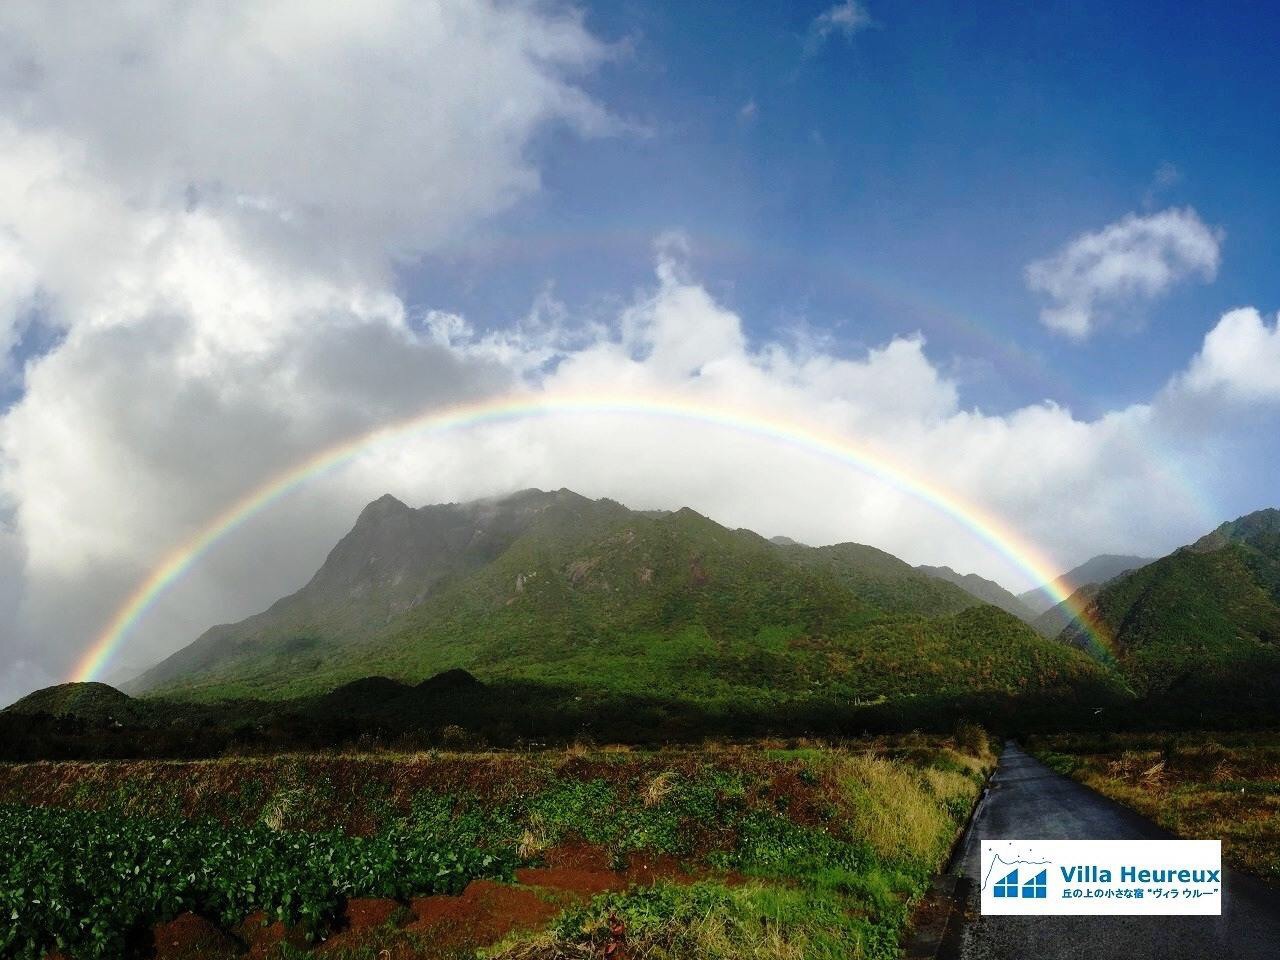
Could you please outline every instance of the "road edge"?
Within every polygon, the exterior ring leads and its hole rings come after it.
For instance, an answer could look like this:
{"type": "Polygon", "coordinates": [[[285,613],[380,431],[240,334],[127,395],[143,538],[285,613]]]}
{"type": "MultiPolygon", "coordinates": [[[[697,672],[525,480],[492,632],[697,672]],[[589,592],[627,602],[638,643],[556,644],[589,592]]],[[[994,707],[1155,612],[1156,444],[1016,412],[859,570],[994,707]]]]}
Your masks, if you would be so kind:
{"type": "Polygon", "coordinates": [[[966,856],[974,824],[989,795],[990,782],[998,766],[998,761],[985,778],[979,795],[951,846],[944,865],[935,878],[930,888],[914,909],[908,927],[910,935],[903,947],[903,960],[955,960],[959,957],[964,918],[964,907],[970,895],[972,883],[958,868],[966,856]]]}

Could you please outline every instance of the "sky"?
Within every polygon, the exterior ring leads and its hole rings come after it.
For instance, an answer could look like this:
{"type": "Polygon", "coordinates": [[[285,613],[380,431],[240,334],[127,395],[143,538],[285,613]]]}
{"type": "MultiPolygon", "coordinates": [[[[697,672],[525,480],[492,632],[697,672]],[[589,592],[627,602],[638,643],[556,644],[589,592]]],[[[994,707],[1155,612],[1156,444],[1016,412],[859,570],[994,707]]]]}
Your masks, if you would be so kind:
{"type": "MultiPolygon", "coordinates": [[[[893,463],[896,471],[992,517],[1060,571],[1103,551],[1161,555],[1233,517],[1275,503],[1274,468],[1280,460],[1280,278],[1276,266],[1280,85],[1269,83],[1280,26],[1256,5],[1092,3],[969,6],[888,0],[702,4],[375,0],[359,4],[134,0],[109,8],[11,0],[0,11],[0,703],[67,677],[139,584],[232,504],[325,449],[414,416],[508,396],[651,397],[819,430],[893,463]]],[[[217,541],[132,624],[101,678],[123,680],[220,622],[238,620],[304,583],[365,503],[388,491],[414,505],[560,486],[646,508],[690,506],[724,523],[816,543],[853,540],[1027,589],[1035,575],[908,488],[797,446],[704,421],[588,411],[386,439],[285,495],[217,541]]]]}

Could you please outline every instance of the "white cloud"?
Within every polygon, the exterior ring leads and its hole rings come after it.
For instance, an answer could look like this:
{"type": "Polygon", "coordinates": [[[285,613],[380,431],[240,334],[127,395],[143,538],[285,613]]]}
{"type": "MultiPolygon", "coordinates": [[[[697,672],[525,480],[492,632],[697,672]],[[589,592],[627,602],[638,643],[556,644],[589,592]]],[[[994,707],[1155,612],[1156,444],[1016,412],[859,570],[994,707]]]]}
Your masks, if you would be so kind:
{"type": "Polygon", "coordinates": [[[0,110],[25,133],[50,132],[84,156],[86,172],[129,207],[175,209],[193,203],[290,256],[321,258],[330,269],[384,269],[388,252],[405,255],[438,248],[470,225],[537,187],[539,173],[524,153],[530,134],[548,122],[560,121],[586,133],[608,132],[616,124],[599,105],[566,79],[593,67],[609,50],[585,30],[577,13],[548,5],[470,0],[383,0],[352,5],[286,0],[244,5],[202,0],[139,0],[124,6],[89,4],[68,15],[39,0],[13,0],[0,6],[0,110]]]}
{"type": "MultiPolygon", "coordinates": [[[[90,6],[68,17],[46,3],[16,1],[0,6],[0,358],[7,358],[33,303],[58,338],[22,372],[20,399],[0,418],[0,518],[17,543],[3,584],[20,584],[21,603],[0,605],[0,651],[61,671],[150,562],[223,502],[312,449],[423,406],[501,389],[534,358],[517,330],[459,351],[439,341],[440,318],[411,319],[391,285],[398,260],[448,247],[477,223],[539,187],[529,139],[550,124],[564,124],[586,135],[620,128],[574,81],[610,53],[570,8],[544,4],[390,0],[338,7],[279,0],[247,8],[213,2],[143,0],[109,10],[90,6]]],[[[282,539],[316,543],[306,523],[282,539]]],[[[196,609],[215,617],[218,604],[194,599],[196,609]]],[[[250,577],[229,580],[255,596],[250,577]]]]}
{"type": "MultiPolygon", "coordinates": [[[[995,417],[961,407],[955,385],[931,361],[919,336],[899,337],[859,355],[841,356],[811,343],[749,342],[738,314],[718,301],[681,266],[680,244],[671,240],[660,247],[656,281],[607,325],[567,340],[560,322],[533,323],[480,337],[457,315],[434,313],[421,325],[404,321],[396,300],[307,301],[259,276],[261,316],[293,315],[265,348],[247,337],[206,340],[195,310],[153,314],[130,323],[73,330],[64,344],[31,369],[27,395],[4,422],[5,486],[14,500],[25,547],[28,630],[82,645],[159,558],[261,480],[341,438],[462,398],[502,394],[514,385],[545,394],[658,395],[699,407],[808,425],[900,464],[903,470],[997,516],[1063,565],[1101,550],[1155,550],[1169,545],[1169,530],[1198,532],[1209,524],[1168,469],[1171,456],[1194,458],[1194,447],[1153,458],[1153,448],[1179,442],[1149,407],[1136,407],[1090,422],[1047,403],[995,417]]],[[[388,490],[411,503],[466,499],[526,486],[567,487],[644,507],[687,504],[724,522],[819,543],[850,539],[876,544],[915,562],[945,563],[1028,587],[1026,577],[959,523],[883,480],[797,444],[740,432],[698,419],[585,413],[491,425],[444,435],[412,435],[368,451],[345,468],[304,488],[221,544],[136,630],[127,655],[138,666],[196,636],[207,624],[243,617],[304,582],[363,503],[388,490]]]]}
{"type": "Polygon", "coordinates": [[[1041,311],[1040,318],[1047,328],[1077,340],[1086,339],[1116,308],[1157,297],[1179,281],[1195,276],[1212,281],[1218,269],[1223,231],[1207,226],[1192,208],[1167,210],[1147,216],[1132,214],[1098,231],[1079,235],[1053,256],[1030,263],[1025,274],[1031,290],[1045,294],[1053,303],[1041,311]]]}
{"type": "Polygon", "coordinates": [[[813,20],[810,26],[809,46],[811,50],[833,36],[838,35],[847,40],[871,26],[873,22],[864,4],[857,0],[844,0],[826,9],[813,20]]]}
{"type": "Polygon", "coordinates": [[[1239,401],[1280,400],[1280,317],[1269,325],[1257,309],[1246,307],[1228,311],[1206,336],[1201,350],[1193,359],[1181,384],[1195,393],[1221,393],[1230,399],[1239,401]]]}

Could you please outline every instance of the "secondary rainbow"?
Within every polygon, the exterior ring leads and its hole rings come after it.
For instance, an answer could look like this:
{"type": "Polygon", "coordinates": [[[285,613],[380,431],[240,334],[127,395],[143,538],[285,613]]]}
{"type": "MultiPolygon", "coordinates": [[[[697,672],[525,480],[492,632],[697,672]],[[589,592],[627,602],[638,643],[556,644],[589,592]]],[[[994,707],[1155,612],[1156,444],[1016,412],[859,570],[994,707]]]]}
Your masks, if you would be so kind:
{"type": "MultiPolygon", "coordinates": [[[[847,464],[923,501],[961,525],[1047,589],[1057,602],[1069,601],[1069,592],[1057,584],[1057,574],[1038,549],[989,512],[922,476],[913,474],[871,447],[835,433],[773,415],[710,404],[693,398],[629,394],[609,397],[593,394],[522,394],[432,410],[349,439],[319,452],[274,476],[227,507],[190,538],[174,548],[130,594],[73,669],[72,681],[87,681],[98,677],[134,626],[176,581],[227,535],[300,486],[335,471],[373,447],[417,434],[430,435],[527,418],[577,414],[660,417],[695,421],[797,448],[847,464]]],[[[1081,608],[1071,610],[1093,637],[1101,642],[1102,632],[1081,608]]]]}

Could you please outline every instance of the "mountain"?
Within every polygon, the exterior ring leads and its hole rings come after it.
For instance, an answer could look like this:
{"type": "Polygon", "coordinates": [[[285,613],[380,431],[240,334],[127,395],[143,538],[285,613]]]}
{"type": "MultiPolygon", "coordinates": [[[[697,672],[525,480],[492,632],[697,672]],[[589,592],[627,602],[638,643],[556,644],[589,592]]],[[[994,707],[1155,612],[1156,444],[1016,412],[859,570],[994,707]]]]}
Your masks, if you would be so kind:
{"type": "MultiPolygon", "coordinates": [[[[1086,585],[1105,583],[1124,573],[1141,567],[1152,562],[1151,558],[1121,555],[1104,554],[1096,556],[1058,577],[1051,584],[1062,589],[1069,594],[1086,585]]],[[[1037,617],[1056,606],[1048,591],[1049,583],[1020,594],[1017,599],[1037,617]]]]}
{"type": "Polygon", "coordinates": [[[307,586],[246,621],[214,628],[143,676],[132,689],[198,700],[247,697],[275,699],[316,695],[375,674],[402,685],[460,667],[486,683],[520,683],[573,691],[583,698],[631,697],[684,702],[717,712],[799,703],[881,703],[906,697],[1027,696],[1039,691],[1067,697],[1114,686],[1100,667],[1078,652],[1044,640],[1015,618],[981,603],[959,587],[920,572],[888,553],[855,543],[813,548],[724,527],[693,511],[644,512],[564,491],[530,491],[492,500],[411,508],[387,496],[368,506],[307,586]]]}
{"type": "MultiPolygon", "coordinates": [[[[1099,587],[1089,606],[1090,613],[1105,626],[1110,654],[1133,688],[1148,697],[1207,715],[1273,715],[1280,698],[1280,510],[1268,509],[1228,522],[1194,543],[1099,587]]],[[[1069,643],[1087,647],[1088,640],[1079,624],[1072,623],[1061,637],[1069,643]]]]}
{"type": "Polygon", "coordinates": [[[1029,623],[1035,620],[1035,614],[1016,596],[997,583],[974,574],[961,574],[946,566],[935,566],[919,565],[915,569],[928,575],[954,584],[982,602],[993,605],[1029,623]]]}
{"type": "Polygon", "coordinates": [[[241,657],[253,657],[265,649],[302,653],[324,643],[360,644],[376,636],[389,624],[449,584],[490,564],[535,524],[562,534],[607,528],[631,512],[610,500],[591,501],[563,490],[554,495],[530,489],[507,497],[411,508],[388,494],[365,506],[351,531],[338,542],[309,583],[264,611],[238,623],[214,626],[192,643],[123,688],[135,693],[204,672],[241,657]]]}
{"type": "Polygon", "coordinates": [[[1059,638],[1067,628],[1076,622],[1076,610],[1086,608],[1103,586],[1098,583],[1090,583],[1079,588],[1071,594],[1068,600],[1051,607],[1030,622],[1033,628],[1044,637],[1059,638]]]}

